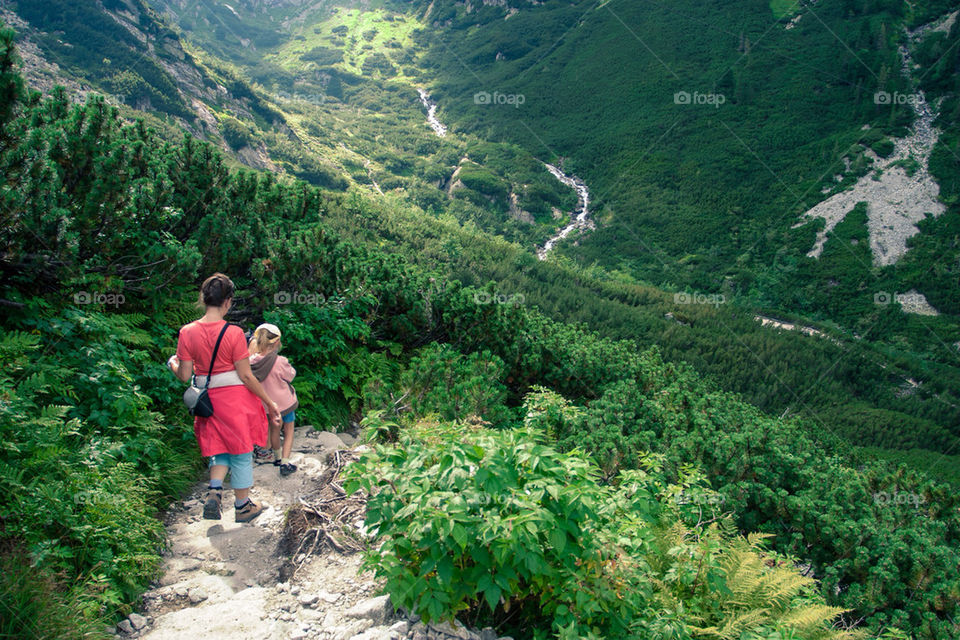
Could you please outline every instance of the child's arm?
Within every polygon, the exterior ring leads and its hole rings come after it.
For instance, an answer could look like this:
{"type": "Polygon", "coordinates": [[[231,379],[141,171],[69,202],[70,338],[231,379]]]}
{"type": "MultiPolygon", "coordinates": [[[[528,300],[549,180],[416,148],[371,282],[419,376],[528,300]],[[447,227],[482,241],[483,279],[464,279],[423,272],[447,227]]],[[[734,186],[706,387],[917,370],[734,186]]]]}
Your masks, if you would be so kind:
{"type": "Polygon", "coordinates": [[[277,362],[274,366],[279,368],[278,373],[282,379],[289,383],[292,382],[296,375],[296,371],[287,358],[283,356],[278,356],[277,362]]]}

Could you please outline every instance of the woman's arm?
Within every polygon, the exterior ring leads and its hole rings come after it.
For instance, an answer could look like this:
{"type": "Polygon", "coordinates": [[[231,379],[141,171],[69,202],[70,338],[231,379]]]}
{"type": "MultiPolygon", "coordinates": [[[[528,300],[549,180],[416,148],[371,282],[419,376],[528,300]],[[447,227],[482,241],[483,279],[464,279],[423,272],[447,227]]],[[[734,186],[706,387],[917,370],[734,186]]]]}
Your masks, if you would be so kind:
{"type": "Polygon", "coordinates": [[[181,382],[188,382],[193,374],[193,361],[180,361],[175,354],[167,362],[169,368],[181,382]]]}
{"type": "Polygon", "coordinates": [[[245,358],[234,363],[236,371],[246,387],[249,390],[262,400],[267,408],[270,420],[275,425],[281,424],[281,417],[279,408],[274,401],[270,399],[260,383],[253,374],[250,366],[249,359],[245,358]]]}

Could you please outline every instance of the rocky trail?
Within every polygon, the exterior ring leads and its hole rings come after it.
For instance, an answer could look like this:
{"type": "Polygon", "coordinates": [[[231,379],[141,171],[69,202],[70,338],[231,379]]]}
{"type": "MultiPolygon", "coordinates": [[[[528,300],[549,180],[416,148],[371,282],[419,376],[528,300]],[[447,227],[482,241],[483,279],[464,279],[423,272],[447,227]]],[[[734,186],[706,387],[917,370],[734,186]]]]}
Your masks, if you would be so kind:
{"type": "Polygon", "coordinates": [[[355,458],[353,436],[297,427],[292,460],[300,468],[284,479],[271,464],[256,466],[253,499],[264,504],[264,512],[250,523],[235,523],[229,481],[225,485],[222,520],[202,520],[202,498],[207,483],[198,483],[188,497],[172,505],[165,519],[168,545],[161,579],[144,595],[141,610],[120,622],[115,631],[116,637],[162,640],[202,637],[212,640],[448,640],[497,640],[492,628],[473,632],[460,625],[426,625],[417,617],[395,612],[387,595],[378,595],[382,584],[361,568],[362,553],[368,541],[362,522],[365,506],[362,496],[347,496],[337,481],[340,469],[355,458]]]}

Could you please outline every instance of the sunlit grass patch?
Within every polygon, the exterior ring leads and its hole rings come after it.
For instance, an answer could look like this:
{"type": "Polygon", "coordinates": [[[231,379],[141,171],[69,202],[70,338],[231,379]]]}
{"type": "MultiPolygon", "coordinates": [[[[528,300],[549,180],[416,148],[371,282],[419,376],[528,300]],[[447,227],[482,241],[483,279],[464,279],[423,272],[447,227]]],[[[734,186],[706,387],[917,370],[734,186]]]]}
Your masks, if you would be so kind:
{"type": "Polygon", "coordinates": [[[364,64],[385,57],[394,68],[395,78],[404,79],[404,58],[414,47],[412,35],[415,30],[424,26],[411,16],[396,14],[380,9],[369,11],[340,8],[336,13],[323,21],[305,26],[271,58],[285,68],[302,70],[308,65],[331,66],[359,75],[365,74],[364,64]]]}
{"type": "Polygon", "coordinates": [[[778,20],[791,17],[793,15],[800,9],[800,0],[770,0],[770,6],[775,18],[778,20]]]}

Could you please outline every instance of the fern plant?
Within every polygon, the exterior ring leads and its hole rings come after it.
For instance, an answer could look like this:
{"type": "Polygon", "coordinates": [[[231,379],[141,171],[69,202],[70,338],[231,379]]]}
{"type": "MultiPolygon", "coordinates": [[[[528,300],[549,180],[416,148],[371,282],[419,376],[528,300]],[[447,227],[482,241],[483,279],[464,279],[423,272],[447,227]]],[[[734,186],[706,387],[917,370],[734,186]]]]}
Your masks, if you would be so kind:
{"type": "Polygon", "coordinates": [[[864,637],[862,633],[830,629],[828,623],[844,613],[843,609],[819,603],[811,596],[816,580],[802,575],[792,567],[776,561],[764,553],[761,543],[767,536],[754,533],[745,538],[734,537],[719,558],[717,568],[724,581],[725,588],[715,592],[713,609],[710,614],[697,617],[697,624],[690,627],[693,636],[718,640],[759,640],[771,637],[776,633],[785,638],[801,638],[805,640],[851,640],[864,637]]]}

